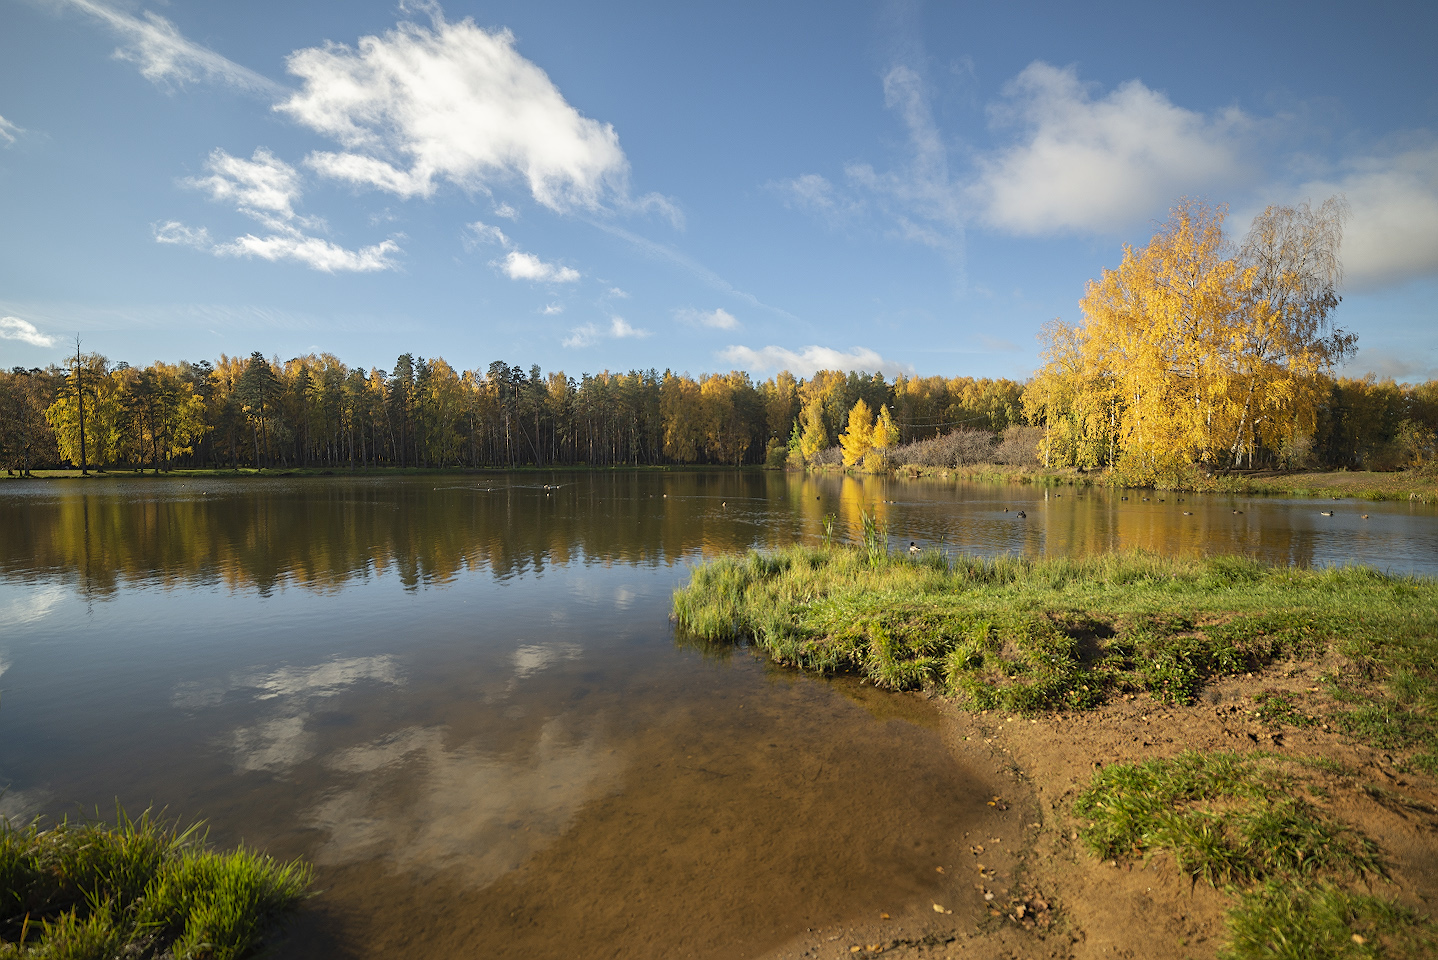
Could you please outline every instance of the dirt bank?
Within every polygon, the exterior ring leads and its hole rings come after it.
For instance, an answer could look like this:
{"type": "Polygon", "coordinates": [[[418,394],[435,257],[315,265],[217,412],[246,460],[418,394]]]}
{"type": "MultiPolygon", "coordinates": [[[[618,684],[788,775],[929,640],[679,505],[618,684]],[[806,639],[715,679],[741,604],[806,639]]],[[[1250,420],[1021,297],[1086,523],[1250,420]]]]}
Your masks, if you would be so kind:
{"type": "Polygon", "coordinates": [[[938,697],[952,747],[963,764],[988,762],[1006,771],[1015,785],[988,838],[975,838],[966,861],[945,868],[954,875],[952,914],[888,920],[870,915],[796,939],[771,955],[772,959],[870,956],[996,958],[1139,958],[1143,960],[1183,960],[1215,957],[1227,938],[1225,913],[1236,904],[1236,896],[1186,877],[1166,855],[1130,861],[1098,860],[1083,847],[1071,806],[1098,767],[1178,755],[1185,751],[1262,753],[1305,760],[1312,770],[1309,788],[1327,814],[1374,840],[1390,868],[1389,881],[1373,883],[1373,892],[1430,915],[1438,901],[1438,785],[1429,777],[1398,769],[1391,754],[1357,743],[1321,723],[1296,727],[1260,719],[1262,697],[1281,690],[1299,710],[1321,718],[1334,707],[1317,680],[1326,664],[1288,662],[1253,675],[1214,682],[1196,705],[1178,707],[1140,693],[1087,711],[1026,718],[1001,712],[969,713],[938,697]]]}

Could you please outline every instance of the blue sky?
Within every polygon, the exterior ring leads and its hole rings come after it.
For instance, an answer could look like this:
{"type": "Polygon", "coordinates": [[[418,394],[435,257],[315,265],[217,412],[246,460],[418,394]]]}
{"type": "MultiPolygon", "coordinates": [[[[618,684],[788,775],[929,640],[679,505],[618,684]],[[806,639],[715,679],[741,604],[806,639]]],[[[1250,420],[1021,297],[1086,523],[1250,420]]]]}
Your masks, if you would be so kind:
{"type": "Polygon", "coordinates": [[[58,362],[79,334],[86,348],[132,363],[330,350],[352,365],[388,367],[405,350],[471,369],[497,359],[571,373],[634,368],[811,372],[820,367],[1025,378],[1037,363],[1036,331],[1055,315],[1075,322],[1085,282],[1119,261],[1123,242],[1143,243],[1182,194],[1228,203],[1235,239],[1264,205],[1345,194],[1352,210],[1343,249],[1348,278],[1336,322],[1361,337],[1350,371],[1419,379],[1438,376],[1438,142],[1438,4],[1118,5],[950,3],[346,3],[0,0],[0,367],[58,362]]]}

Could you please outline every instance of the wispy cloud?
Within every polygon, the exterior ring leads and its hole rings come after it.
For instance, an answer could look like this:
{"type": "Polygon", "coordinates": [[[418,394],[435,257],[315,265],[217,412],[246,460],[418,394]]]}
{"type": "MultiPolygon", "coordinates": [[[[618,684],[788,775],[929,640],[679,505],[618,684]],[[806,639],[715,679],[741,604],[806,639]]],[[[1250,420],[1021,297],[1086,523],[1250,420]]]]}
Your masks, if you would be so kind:
{"type": "Polygon", "coordinates": [[[56,342],[54,337],[41,333],[32,322],[13,316],[0,317],[0,338],[24,342],[39,347],[52,347],[56,342]]]}
{"type": "Polygon", "coordinates": [[[733,330],[738,329],[740,325],[738,320],[726,310],[719,308],[706,312],[691,308],[683,308],[675,312],[676,318],[685,323],[691,325],[723,330],[733,330]]]}
{"type": "Polygon", "coordinates": [[[562,346],[569,348],[582,348],[592,346],[604,339],[642,339],[651,336],[651,331],[634,327],[621,317],[613,316],[608,328],[602,328],[592,322],[571,328],[569,335],[561,340],[562,346]]]}
{"type": "Polygon", "coordinates": [[[813,344],[796,351],[772,345],[756,349],[736,344],[727,348],[719,353],[720,358],[745,369],[756,372],[786,370],[798,376],[808,377],[820,370],[882,372],[890,375],[913,372],[912,366],[885,359],[871,348],[855,347],[846,352],[813,344]]]}
{"type": "Polygon", "coordinates": [[[186,38],[170,20],[147,10],[139,17],[97,0],[48,0],[53,6],[79,10],[99,20],[121,39],[121,45],[115,52],[115,57],[136,64],[145,78],[159,85],[197,82],[217,82],[247,91],[277,98],[288,92],[283,86],[186,38]]]}
{"type": "Polygon", "coordinates": [[[594,219],[589,221],[595,227],[629,243],[651,258],[668,262],[689,272],[714,289],[734,297],[752,306],[795,322],[802,322],[790,312],[763,302],[753,295],[739,289],[701,264],[674,248],[657,242],[605,221],[594,219]]]}
{"type": "Polygon", "coordinates": [[[546,316],[558,315],[564,312],[564,308],[563,304],[556,302],[552,302],[542,308],[541,313],[546,316]]]}
{"type": "Polygon", "coordinates": [[[503,273],[512,279],[542,282],[568,283],[577,281],[582,277],[579,272],[569,267],[546,262],[532,254],[512,249],[503,260],[493,262],[503,273]]]}
{"type": "Polygon", "coordinates": [[[250,160],[240,159],[216,148],[206,163],[209,176],[184,180],[184,185],[207,192],[212,200],[234,206],[237,211],[261,223],[271,233],[266,236],[245,235],[228,242],[215,242],[205,227],[193,228],[177,221],[166,221],[152,227],[157,242],[192,247],[218,256],[253,257],[271,261],[293,261],[325,273],[372,272],[395,268],[393,256],[401,251],[393,238],[354,251],[304,231],[326,227],[322,219],[299,216],[293,208],[302,194],[299,172],[264,148],[257,148],[250,160]]]}
{"type": "Polygon", "coordinates": [[[0,140],[7,146],[13,145],[16,141],[19,134],[25,132],[20,127],[0,116],[0,140]]]}

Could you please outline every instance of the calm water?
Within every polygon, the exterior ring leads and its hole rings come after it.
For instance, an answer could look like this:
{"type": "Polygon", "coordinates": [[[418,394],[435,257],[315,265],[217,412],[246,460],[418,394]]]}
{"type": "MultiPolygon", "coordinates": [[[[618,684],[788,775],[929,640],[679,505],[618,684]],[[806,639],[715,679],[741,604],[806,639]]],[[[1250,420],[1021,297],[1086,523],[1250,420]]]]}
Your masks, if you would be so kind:
{"type": "Polygon", "coordinates": [[[994,785],[962,767],[927,706],[842,680],[819,681],[677,642],[667,619],[670,592],[703,555],[818,538],[825,513],[856,535],[861,508],[877,509],[899,543],[1035,555],[1140,547],[1162,552],[1240,552],[1297,564],[1369,563],[1389,570],[1438,574],[1438,517],[1432,507],[1304,500],[1150,496],[931,483],[715,472],[241,481],[8,482],[0,486],[0,787],[0,811],[18,816],[157,805],[187,819],[206,817],[217,841],[243,840],[318,863],[323,893],[283,954],[473,956],[754,955],[808,929],[880,909],[901,912],[953,892],[932,865],[953,861],[994,785]]]}

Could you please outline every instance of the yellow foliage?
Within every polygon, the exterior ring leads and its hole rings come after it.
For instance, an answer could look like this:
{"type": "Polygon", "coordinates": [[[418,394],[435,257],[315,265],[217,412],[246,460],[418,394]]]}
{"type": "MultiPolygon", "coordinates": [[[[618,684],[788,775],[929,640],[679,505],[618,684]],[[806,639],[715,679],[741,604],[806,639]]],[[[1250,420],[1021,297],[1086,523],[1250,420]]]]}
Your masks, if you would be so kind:
{"type": "Polygon", "coordinates": [[[860,462],[867,453],[872,449],[873,417],[867,404],[861,397],[849,411],[847,430],[839,437],[843,452],[843,461],[846,466],[852,466],[860,462]]]}

